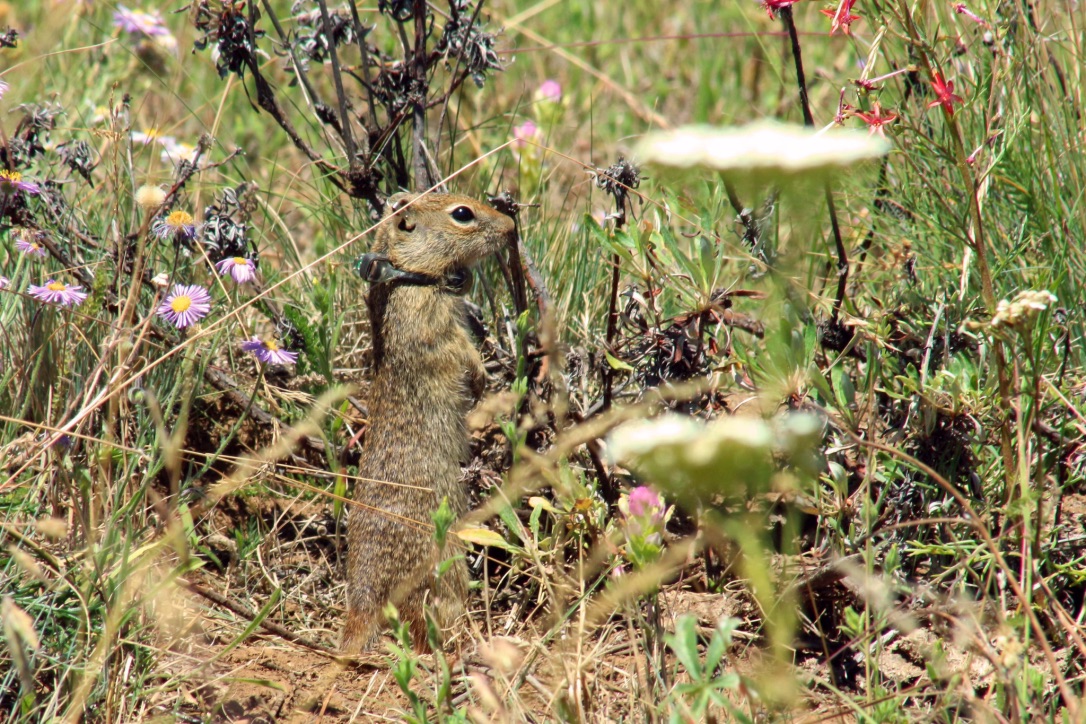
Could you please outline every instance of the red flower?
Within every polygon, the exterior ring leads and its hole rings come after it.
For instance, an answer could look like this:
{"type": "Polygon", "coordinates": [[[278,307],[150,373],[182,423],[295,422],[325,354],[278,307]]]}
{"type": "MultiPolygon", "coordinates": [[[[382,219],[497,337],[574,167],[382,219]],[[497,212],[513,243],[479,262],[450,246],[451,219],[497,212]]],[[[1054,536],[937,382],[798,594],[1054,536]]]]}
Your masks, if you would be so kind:
{"type": "Polygon", "coordinates": [[[872,135],[877,134],[885,138],[885,132],[883,126],[897,119],[898,115],[894,113],[889,113],[884,115],[879,102],[875,102],[870,112],[854,112],[856,116],[864,120],[868,125],[872,135]]]}
{"type": "Polygon", "coordinates": [[[964,100],[960,97],[954,94],[954,82],[951,80],[944,81],[940,73],[936,70],[933,74],[932,87],[936,94],[936,100],[928,103],[927,108],[930,109],[938,105],[942,105],[949,116],[954,114],[954,103],[964,104],[964,100]]]}
{"type": "Polygon", "coordinates": [[[788,8],[800,0],[761,0],[761,5],[767,12],[770,18],[773,19],[776,17],[775,13],[783,9],[788,8]]]}
{"type": "Polygon", "coordinates": [[[860,19],[860,16],[849,14],[856,0],[842,0],[836,9],[823,8],[819,11],[828,17],[832,19],[830,35],[834,35],[839,28],[846,35],[850,35],[850,27],[853,22],[860,19]]]}

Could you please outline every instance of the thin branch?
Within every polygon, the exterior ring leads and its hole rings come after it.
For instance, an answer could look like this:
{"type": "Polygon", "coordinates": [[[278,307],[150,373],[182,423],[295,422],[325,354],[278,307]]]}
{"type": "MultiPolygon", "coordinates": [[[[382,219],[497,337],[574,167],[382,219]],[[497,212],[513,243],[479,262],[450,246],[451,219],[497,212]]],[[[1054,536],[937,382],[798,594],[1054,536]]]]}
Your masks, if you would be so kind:
{"type": "MultiPolygon", "coordinates": [[[[284,114],[277,101],[274,90],[261,72],[255,57],[252,53],[246,53],[245,63],[251,74],[254,82],[258,107],[267,112],[286,133],[294,145],[323,171],[333,183],[343,190],[345,189],[336,169],[313,150],[311,146],[300,136],[290,121],[284,114]]],[[[256,22],[256,5],[249,5],[250,16],[248,25],[248,41],[251,47],[256,48],[255,26],[256,22]]]]}
{"type": "Polygon", "coordinates": [[[341,128],[340,134],[345,143],[348,157],[348,166],[351,171],[355,170],[359,163],[357,156],[357,149],[352,130],[349,116],[347,112],[347,101],[344,89],[336,45],[331,20],[328,12],[326,0],[317,0],[321,13],[324,34],[327,41],[338,105],[341,128]]]}
{"type": "Polygon", "coordinates": [[[434,183],[427,160],[427,153],[425,149],[426,137],[426,96],[428,68],[426,45],[428,12],[426,0],[414,0],[414,16],[415,34],[410,73],[413,81],[411,90],[412,120],[412,162],[416,187],[421,188],[433,187],[434,183]]]}
{"type": "Polygon", "coordinates": [[[380,125],[376,110],[376,102],[373,91],[369,65],[369,49],[365,39],[368,32],[360,19],[355,0],[348,2],[350,8],[354,30],[360,54],[360,60],[364,81],[363,85],[366,89],[368,97],[368,106],[373,130],[379,129],[380,125]]]}
{"type": "Polygon", "coordinates": [[[281,25],[268,0],[262,0],[266,15],[271,21],[281,42],[287,49],[290,55],[295,74],[301,83],[307,95],[315,106],[325,105],[310,82],[303,65],[297,56],[295,47],[281,25]]]}

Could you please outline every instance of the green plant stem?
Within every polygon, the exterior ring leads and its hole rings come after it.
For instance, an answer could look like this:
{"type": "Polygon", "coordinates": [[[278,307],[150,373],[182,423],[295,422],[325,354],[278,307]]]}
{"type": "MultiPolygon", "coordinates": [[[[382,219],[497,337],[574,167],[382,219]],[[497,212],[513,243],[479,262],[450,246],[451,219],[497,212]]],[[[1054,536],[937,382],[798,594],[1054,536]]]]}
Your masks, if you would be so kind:
{"type": "MultiPolygon", "coordinates": [[[[995,314],[997,301],[988,260],[984,232],[984,223],[975,181],[968,161],[961,130],[952,109],[943,108],[944,117],[951,137],[956,164],[963,186],[969,197],[969,210],[972,218],[973,230],[966,236],[967,243],[975,256],[981,283],[982,298],[990,314],[995,314]]],[[[999,393],[1000,423],[1000,445],[1004,471],[1004,488],[1009,499],[1010,493],[1015,487],[1016,466],[1012,439],[1010,402],[1013,394],[1008,376],[1005,351],[1001,340],[997,338],[992,341],[999,393]]],[[[898,0],[903,21],[917,55],[929,78],[934,77],[935,67],[929,56],[929,45],[921,38],[906,0],[898,0]]]]}
{"type": "MultiPolygon", "coordinates": [[[[847,252],[844,246],[832,191],[828,181],[823,187],[837,258],[837,272],[838,282],[832,312],[832,321],[837,322],[845,297],[849,273],[849,264],[847,252]]],[[[814,127],[814,120],[810,106],[803,65],[800,42],[791,7],[786,7],[778,11],[789,35],[794,63],[800,103],[805,126],[814,127]]]]}

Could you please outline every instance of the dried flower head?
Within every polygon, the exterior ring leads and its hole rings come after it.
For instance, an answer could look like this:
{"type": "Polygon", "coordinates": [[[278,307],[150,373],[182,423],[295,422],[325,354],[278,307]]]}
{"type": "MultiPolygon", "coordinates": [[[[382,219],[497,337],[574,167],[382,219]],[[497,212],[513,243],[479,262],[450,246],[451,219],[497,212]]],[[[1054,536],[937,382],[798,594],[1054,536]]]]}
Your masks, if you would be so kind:
{"type": "Polygon", "coordinates": [[[207,290],[197,285],[185,285],[175,284],[172,291],[157,310],[157,314],[165,319],[179,329],[187,327],[203,318],[209,313],[211,298],[207,290]]]}
{"type": "Polygon", "coordinates": [[[145,184],[138,188],[135,195],[135,200],[138,205],[149,210],[156,209],[162,205],[166,198],[166,192],[160,187],[156,185],[145,184]]]}
{"type": "MultiPolygon", "coordinates": [[[[195,50],[202,51],[212,44],[217,52],[216,67],[221,78],[232,72],[242,77],[246,68],[253,66],[258,62],[256,56],[259,51],[254,42],[265,35],[263,30],[253,27],[246,9],[246,1],[224,0],[214,6],[207,0],[198,0],[195,4],[195,28],[204,35],[193,43],[195,50]]],[[[255,19],[261,16],[255,7],[250,7],[255,19]]]]}
{"type": "Polygon", "coordinates": [[[85,141],[70,141],[56,147],[56,151],[69,169],[78,174],[87,182],[91,182],[91,174],[95,167],[91,146],[85,141]]]}
{"type": "Polygon", "coordinates": [[[40,187],[35,183],[23,180],[20,171],[0,170],[0,193],[7,195],[16,195],[20,192],[35,195],[40,193],[40,187]]]}
{"type": "Polygon", "coordinates": [[[84,302],[89,294],[82,291],[82,287],[77,285],[70,285],[49,279],[43,286],[32,285],[28,286],[28,294],[42,302],[71,307],[77,306],[84,302]]]}
{"type": "MultiPolygon", "coordinates": [[[[337,10],[329,7],[327,26],[320,8],[315,8],[307,12],[300,12],[294,15],[297,32],[295,47],[304,68],[311,61],[322,64],[330,56],[330,49],[333,44],[338,47],[355,43],[356,38],[354,25],[348,11],[344,8],[337,10]]],[[[408,4],[408,16],[413,9],[408,4]]],[[[287,66],[293,71],[293,62],[287,66]]]]}
{"type": "Polygon", "coordinates": [[[188,242],[195,238],[197,227],[191,214],[186,211],[176,209],[155,221],[152,227],[152,232],[162,240],[173,239],[179,242],[188,242]]]}
{"type": "Polygon", "coordinates": [[[596,186],[603,191],[617,200],[628,195],[629,191],[639,188],[641,177],[640,167],[625,158],[620,156],[618,160],[606,169],[596,169],[594,173],[596,186]]]}
{"type": "Polygon", "coordinates": [[[273,338],[269,337],[262,339],[257,335],[241,344],[243,351],[252,352],[263,364],[287,364],[296,362],[299,353],[282,349],[273,338]]]}
{"type": "Polygon", "coordinates": [[[164,289],[169,285],[169,275],[165,272],[160,272],[151,279],[151,284],[157,288],[164,289]]]}
{"type": "Polygon", "coordinates": [[[243,184],[236,189],[228,188],[222,190],[219,200],[204,208],[203,216],[204,220],[201,229],[201,241],[203,245],[214,251],[213,258],[223,258],[235,256],[245,256],[248,248],[247,229],[248,206],[251,202],[252,185],[243,184]]]}
{"type": "Polygon", "coordinates": [[[483,31],[477,15],[469,0],[451,0],[450,5],[450,14],[436,47],[436,52],[445,56],[446,64],[451,65],[450,61],[457,59],[457,67],[462,68],[468,72],[477,86],[482,88],[486,75],[493,70],[501,71],[503,67],[495,48],[495,35],[483,31]]]}
{"type": "Polygon", "coordinates": [[[217,263],[215,266],[220,275],[225,275],[229,274],[237,283],[246,283],[255,279],[256,273],[256,267],[254,262],[250,259],[238,256],[239,257],[229,257],[217,263]]]}

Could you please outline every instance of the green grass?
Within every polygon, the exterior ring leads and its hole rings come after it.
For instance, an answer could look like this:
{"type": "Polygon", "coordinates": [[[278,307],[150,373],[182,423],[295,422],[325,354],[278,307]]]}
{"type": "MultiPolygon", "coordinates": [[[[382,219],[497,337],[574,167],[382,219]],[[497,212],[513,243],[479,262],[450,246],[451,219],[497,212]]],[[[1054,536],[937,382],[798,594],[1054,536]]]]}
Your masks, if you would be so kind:
{"type": "MultiPolygon", "coordinates": [[[[967,3],[984,26],[946,4],[857,1],[852,36],[828,35],[829,22],[810,1],[793,8],[815,127],[832,125],[839,104],[892,111],[890,155],[829,179],[850,276],[842,308],[835,314],[837,248],[821,184],[784,188],[763,229],[764,257],[749,248],[726,189],[714,172],[644,168],[623,229],[614,222],[615,202],[595,184],[599,174],[660,127],[803,119],[787,25],[753,3],[493,2],[482,9],[505,69],[464,85],[428,114],[427,142],[450,189],[478,197],[508,190],[519,200],[521,241],[547,289],[545,305],[532,295],[520,330],[505,271],[488,260],[472,293],[487,326],[492,389],[518,393],[476,441],[472,483],[480,508],[470,522],[502,537],[475,533],[473,647],[508,634],[524,652],[525,669],[487,663],[487,689],[470,666],[397,649],[392,665],[406,696],[365,703],[366,711],[430,719],[612,719],[797,718],[817,707],[872,721],[1081,719],[1083,668],[1083,332],[1086,214],[1081,19],[1067,3],[967,3]],[[614,427],[664,410],[715,422],[654,453],[668,458],[610,460],[614,427]],[[765,420],[773,442],[726,461],[743,439],[719,436],[731,413],[765,420]],[[626,497],[635,485],[650,484],[673,506],[662,542],[659,519],[636,520],[626,497]],[[1002,303],[1027,290],[1048,290],[1059,300],[1014,324],[992,326],[1002,303]],[[726,618],[694,622],[677,600],[699,595],[732,605],[726,618]],[[790,413],[812,414],[820,425],[813,439],[789,438],[790,413]],[[937,70],[964,102],[930,109],[937,70]],[[539,125],[535,144],[503,147],[527,119],[539,125]],[[533,97],[548,77],[563,86],[559,105],[533,97]],[[613,259],[620,267],[615,326],[608,332],[613,259]],[[869,91],[853,83],[907,68],[869,91]],[[894,678],[899,659],[923,673],[894,678]]],[[[341,522],[352,474],[350,442],[365,424],[368,337],[363,284],[351,272],[376,217],[370,197],[343,192],[344,142],[291,81],[263,3],[258,62],[289,122],[324,165],[306,157],[259,102],[251,71],[221,78],[181,2],[163,10],[177,49],[150,48],[112,26],[115,3],[0,3],[0,21],[20,30],[18,47],[0,49],[0,78],[11,86],[0,102],[0,165],[44,186],[42,195],[0,199],[0,378],[0,588],[5,641],[0,697],[8,721],[215,718],[208,673],[232,644],[253,647],[251,615],[332,647],[342,615],[341,522]],[[155,217],[177,208],[201,220],[235,188],[262,285],[247,288],[216,276],[208,246],[182,247],[151,232],[155,217]],[[209,133],[209,151],[166,209],[141,208],[136,189],[175,184],[177,168],[131,134],[152,129],[194,146],[209,133]],[[163,292],[150,280],[160,274],[211,290],[213,310],[197,327],[181,333],[153,314],[163,292]],[[209,602],[202,611],[212,645],[182,624],[181,579],[249,607],[250,621],[209,602]],[[294,370],[261,369],[238,343],[271,333],[302,354],[294,370]],[[72,310],[45,305],[26,293],[49,278],[83,287],[90,297],[72,310]],[[17,251],[18,226],[44,232],[52,247],[44,259],[17,251]],[[91,182],[66,165],[60,147],[86,142],[91,182]],[[275,448],[285,430],[301,425],[317,444],[275,448]],[[315,400],[332,391],[331,413],[314,414],[315,400]]],[[[371,120],[357,47],[340,47],[356,141],[371,120]]],[[[404,55],[397,23],[371,7],[359,8],[385,69],[404,55]]],[[[392,136],[376,198],[397,191],[397,164],[412,170],[410,118],[392,136]]],[[[309,86],[339,115],[330,64],[310,63],[309,86]]],[[[427,87],[436,98],[463,70],[456,59],[434,64],[427,87]]],[[[739,185],[739,205],[758,206],[771,189],[739,185]]],[[[304,32],[284,1],[272,4],[287,31],[304,32]]]]}

